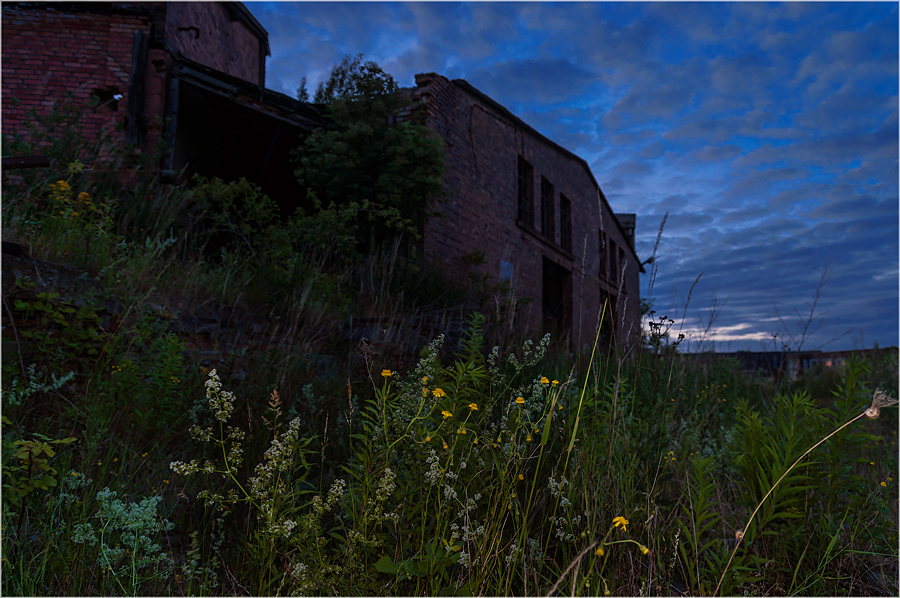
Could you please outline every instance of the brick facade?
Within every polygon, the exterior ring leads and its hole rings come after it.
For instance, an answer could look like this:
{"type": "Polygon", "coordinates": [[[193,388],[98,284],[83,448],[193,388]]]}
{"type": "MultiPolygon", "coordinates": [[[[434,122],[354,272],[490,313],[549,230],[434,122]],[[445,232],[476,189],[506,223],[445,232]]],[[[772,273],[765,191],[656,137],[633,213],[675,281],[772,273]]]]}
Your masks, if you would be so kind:
{"type": "Polygon", "coordinates": [[[100,97],[101,106],[85,112],[80,123],[84,133],[90,137],[105,127],[122,125],[118,140],[138,141],[152,147],[162,132],[160,122],[165,116],[168,73],[174,60],[181,57],[260,85],[264,85],[268,35],[241,3],[205,2],[100,3],[96,2],[4,2],[2,6],[2,132],[5,138],[22,131],[27,114],[32,108],[43,116],[70,93],[76,106],[83,107],[95,96],[100,97]],[[144,61],[133,61],[136,54],[144,61]]]}
{"type": "Polygon", "coordinates": [[[423,102],[426,124],[445,140],[446,199],[438,208],[447,218],[432,219],[424,229],[424,255],[445,263],[452,278],[465,279],[463,256],[480,250],[487,258],[482,270],[497,281],[508,279],[515,294],[535,299],[527,316],[531,329],[556,329],[583,343],[592,343],[597,321],[605,297],[615,315],[615,342],[630,344],[640,332],[639,272],[643,271],[634,249],[634,214],[623,217],[626,227],[616,218],[585,162],[533,129],[463,80],[450,81],[437,74],[417,75],[413,96],[423,102]]]}
{"type": "Polygon", "coordinates": [[[94,132],[120,122],[127,111],[130,99],[127,93],[129,87],[135,32],[149,29],[149,18],[130,15],[100,15],[54,10],[40,10],[2,4],[2,133],[6,137],[21,131],[27,112],[33,109],[43,116],[71,92],[75,104],[84,107],[99,90],[107,101],[106,105],[85,113],[81,122],[85,132],[94,132]],[[116,93],[124,96],[119,100],[110,100],[116,93]]]}

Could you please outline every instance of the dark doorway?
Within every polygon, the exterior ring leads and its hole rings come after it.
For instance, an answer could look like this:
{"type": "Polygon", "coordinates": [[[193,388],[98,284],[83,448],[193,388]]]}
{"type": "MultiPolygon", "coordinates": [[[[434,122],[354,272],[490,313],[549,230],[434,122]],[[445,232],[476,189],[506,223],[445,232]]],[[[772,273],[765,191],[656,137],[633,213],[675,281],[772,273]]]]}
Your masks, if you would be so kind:
{"type": "Polygon", "coordinates": [[[600,327],[599,346],[610,347],[615,345],[615,334],[617,319],[617,297],[602,288],[599,293],[600,301],[600,309],[602,313],[602,319],[600,327]]]}
{"type": "Polygon", "coordinates": [[[572,306],[571,272],[563,267],[544,257],[543,262],[543,277],[542,288],[544,330],[548,332],[567,332],[571,328],[572,306]]]}

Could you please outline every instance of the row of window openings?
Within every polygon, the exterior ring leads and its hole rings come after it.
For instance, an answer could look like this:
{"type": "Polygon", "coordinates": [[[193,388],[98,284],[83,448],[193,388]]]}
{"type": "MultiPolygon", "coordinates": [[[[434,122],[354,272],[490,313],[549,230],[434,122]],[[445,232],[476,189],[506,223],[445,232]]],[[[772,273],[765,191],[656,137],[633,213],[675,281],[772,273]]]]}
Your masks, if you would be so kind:
{"type": "MultiPolygon", "coordinates": [[[[533,192],[534,168],[519,155],[518,162],[518,220],[527,228],[534,230],[534,197],[533,192]]],[[[555,188],[546,178],[541,176],[541,232],[549,241],[554,242],[555,224],[555,188]]],[[[560,194],[559,216],[560,220],[560,246],[566,251],[571,252],[571,203],[565,195],[560,194]]]]}
{"type": "MultiPolygon", "coordinates": [[[[533,194],[534,168],[519,155],[518,160],[518,219],[526,228],[534,229],[533,194]]],[[[620,272],[624,269],[625,253],[623,248],[619,247],[611,240],[607,243],[606,234],[600,231],[599,236],[600,276],[617,284],[620,272]]],[[[541,180],[541,232],[552,241],[555,228],[554,186],[542,175],[541,180]]],[[[561,223],[560,246],[571,253],[571,203],[564,195],[560,194],[560,219],[561,223]]]]}

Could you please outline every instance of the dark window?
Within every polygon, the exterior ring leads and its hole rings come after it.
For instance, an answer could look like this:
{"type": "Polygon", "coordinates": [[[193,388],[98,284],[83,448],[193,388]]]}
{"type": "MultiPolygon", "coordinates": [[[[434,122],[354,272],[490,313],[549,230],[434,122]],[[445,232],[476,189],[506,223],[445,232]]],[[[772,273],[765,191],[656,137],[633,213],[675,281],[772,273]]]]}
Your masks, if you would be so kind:
{"type": "Polygon", "coordinates": [[[533,203],[534,205],[533,187],[534,171],[532,166],[519,155],[518,162],[518,220],[526,227],[533,228],[534,224],[533,203]]]}
{"type": "Polygon", "coordinates": [[[542,234],[550,240],[554,240],[555,233],[554,218],[555,207],[554,202],[554,187],[547,179],[541,176],[541,222],[542,234]]]}
{"type": "Polygon", "coordinates": [[[543,327],[545,332],[557,333],[571,329],[572,313],[572,303],[571,272],[543,256],[542,261],[543,265],[542,298],[543,327]]]}
{"type": "Polygon", "coordinates": [[[609,280],[612,284],[616,285],[618,281],[617,256],[616,245],[611,239],[609,242],[609,280]]]}
{"type": "Polygon", "coordinates": [[[560,196],[560,233],[561,231],[560,243],[563,249],[571,252],[572,249],[571,244],[572,240],[571,223],[571,203],[562,193],[560,196]]]}
{"type": "Polygon", "coordinates": [[[599,256],[600,260],[599,271],[599,275],[601,279],[607,279],[607,264],[606,255],[607,251],[606,242],[606,236],[604,232],[600,230],[599,235],[599,256]]]}

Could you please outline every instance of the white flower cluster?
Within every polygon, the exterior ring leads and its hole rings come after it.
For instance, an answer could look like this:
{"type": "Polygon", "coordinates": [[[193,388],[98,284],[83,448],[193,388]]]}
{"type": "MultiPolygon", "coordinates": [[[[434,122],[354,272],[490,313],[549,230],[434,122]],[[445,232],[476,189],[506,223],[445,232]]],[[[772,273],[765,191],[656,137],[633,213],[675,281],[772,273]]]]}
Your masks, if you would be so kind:
{"type": "Polygon", "coordinates": [[[435,450],[429,447],[426,462],[428,468],[425,473],[425,477],[432,486],[436,485],[441,479],[443,475],[443,471],[440,465],[438,456],[435,450]]]}
{"type": "Polygon", "coordinates": [[[552,475],[548,480],[548,485],[551,495],[555,497],[558,497],[568,483],[568,480],[563,476],[560,481],[561,482],[556,482],[552,475]]]}
{"type": "Polygon", "coordinates": [[[235,395],[231,392],[222,390],[222,385],[215,369],[209,372],[209,379],[205,382],[206,394],[212,412],[219,421],[224,422],[228,420],[234,408],[235,395]]]}

